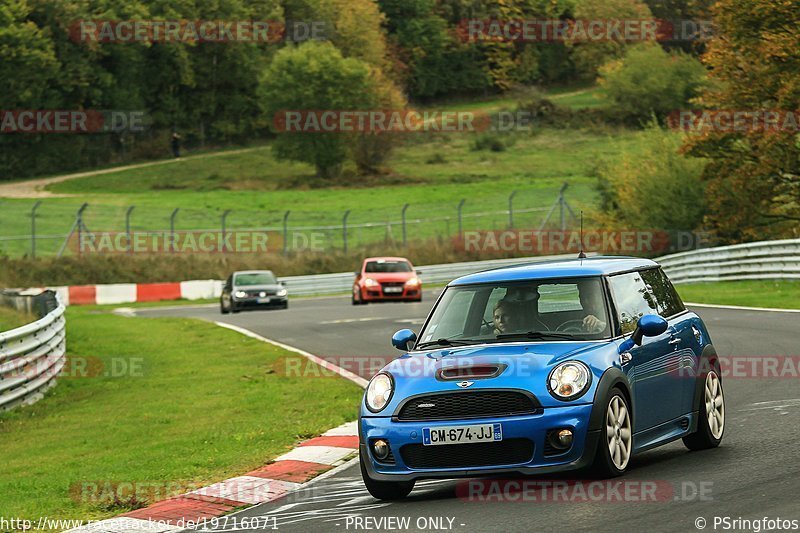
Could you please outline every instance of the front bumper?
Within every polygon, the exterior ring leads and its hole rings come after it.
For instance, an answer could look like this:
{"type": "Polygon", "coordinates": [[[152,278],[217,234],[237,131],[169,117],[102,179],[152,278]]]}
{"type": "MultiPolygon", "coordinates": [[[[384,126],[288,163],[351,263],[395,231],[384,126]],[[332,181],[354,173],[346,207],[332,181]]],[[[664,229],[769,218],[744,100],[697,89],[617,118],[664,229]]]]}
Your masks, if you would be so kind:
{"type": "MultiPolygon", "coordinates": [[[[365,459],[365,465],[370,478],[381,481],[406,481],[430,478],[453,478],[503,474],[539,474],[576,469],[587,466],[592,462],[601,430],[590,430],[589,426],[592,404],[545,408],[543,413],[523,416],[461,420],[402,422],[393,421],[391,417],[362,417],[359,422],[360,452],[365,459]],[[483,466],[466,466],[455,468],[413,468],[407,465],[403,456],[403,447],[410,444],[422,445],[422,428],[461,425],[486,424],[489,423],[502,423],[503,440],[525,438],[533,441],[533,454],[529,461],[520,463],[483,466]],[[545,440],[547,431],[559,428],[571,428],[574,434],[572,446],[565,452],[557,455],[545,455],[545,440]],[[396,464],[385,464],[376,461],[367,443],[379,438],[389,441],[396,464]]],[[[461,444],[457,446],[470,446],[470,444],[461,444]]]]}
{"type": "Polygon", "coordinates": [[[384,287],[364,287],[362,291],[362,300],[371,302],[380,301],[407,300],[415,301],[421,299],[422,294],[422,290],[421,286],[409,287],[403,287],[402,292],[394,293],[386,293],[383,288],[384,287]]]}
{"type": "Polygon", "coordinates": [[[270,296],[268,302],[262,301],[258,301],[262,298],[249,298],[233,299],[233,306],[238,310],[242,310],[266,308],[281,308],[287,306],[288,298],[285,296],[281,297],[275,296],[270,296]]]}

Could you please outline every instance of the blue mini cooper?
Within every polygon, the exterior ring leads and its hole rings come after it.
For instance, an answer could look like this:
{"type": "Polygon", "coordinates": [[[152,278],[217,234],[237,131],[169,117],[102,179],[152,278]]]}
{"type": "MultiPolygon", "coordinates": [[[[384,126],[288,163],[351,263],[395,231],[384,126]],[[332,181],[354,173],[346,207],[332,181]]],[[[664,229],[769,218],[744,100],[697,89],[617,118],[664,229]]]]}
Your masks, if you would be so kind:
{"type": "Polygon", "coordinates": [[[392,344],[405,353],[373,377],[364,394],[359,420],[361,474],[371,495],[389,501],[407,496],[418,479],[470,477],[509,474],[536,474],[586,468],[605,478],[624,474],[632,455],[680,438],[690,450],[717,447],[724,436],[725,408],[719,363],[706,326],[696,314],[687,310],[666,275],[656,263],[646,259],[598,257],[586,259],[533,263],[468,275],[451,282],[443,292],[418,335],[407,329],[394,334],[392,344]]]}

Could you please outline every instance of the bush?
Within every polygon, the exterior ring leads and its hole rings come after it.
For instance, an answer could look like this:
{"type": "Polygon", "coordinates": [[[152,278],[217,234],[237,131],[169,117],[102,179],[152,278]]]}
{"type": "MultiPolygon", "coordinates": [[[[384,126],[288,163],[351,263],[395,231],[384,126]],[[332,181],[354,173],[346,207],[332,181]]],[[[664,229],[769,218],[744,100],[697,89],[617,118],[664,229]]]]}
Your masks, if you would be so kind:
{"type": "Polygon", "coordinates": [[[606,64],[600,69],[600,83],[604,88],[610,104],[610,110],[619,115],[621,119],[631,123],[640,123],[655,114],[660,121],[671,111],[686,108],[691,100],[705,84],[706,70],[698,60],[681,52],[670,54],[655,44],[640,44],[629,49],[622,60],[613,61],[606,64]]]}
{"type": "Polygon", "coordinates": [[[598,186],[601,199],[601,211],[596,217],[602,224],[641,230],[695,230],[701,226],[706,204],[702,176],[705,160],[684,156],[679,152],[683,141],[682,135],[662,128],[653,120],[642,134],[641,142],[635,152],[625,152],[614,158],[601,161],[598,167],[598,186]]]}

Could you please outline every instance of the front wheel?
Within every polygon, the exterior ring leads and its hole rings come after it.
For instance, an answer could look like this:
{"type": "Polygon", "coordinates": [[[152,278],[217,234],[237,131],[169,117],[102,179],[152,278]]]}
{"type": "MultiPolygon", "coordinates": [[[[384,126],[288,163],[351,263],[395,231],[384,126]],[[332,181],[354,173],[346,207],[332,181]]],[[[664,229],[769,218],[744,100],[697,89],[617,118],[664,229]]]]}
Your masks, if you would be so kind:
{"type": "Polygon", "coordinates": [[[229,314],[230,310],[225,307],[224,303],[225,302],[221,300],[220,303],[220,310],[221,314],[229,314]]]}
{"type": "Polygon", "coordinates": [[[709,370],[705,380],[702,396],[700,400],[698,427],[696,432],[682,439],[686,447],[692,451],[714,448],[720,445],[724,433],[725,413],[724,395],[721,381],[715,370],[709,370]]]}
{"type": "Polygon", "coordinates": [[[625,398],[619,390],[613,389],[606,405],[606,414],[604,418],[604,429],[599,440],[593,466],[594,473],[602,478],[616,477],[622,475],[627,469],[632,450],[632,426],[629,407],[625,398]]]}
{"type": "Polygon", "coordinates": [[[362,478],[367,489],[370,494],[377,499],[389,501],[403,499],[412,491],[415,481],[400,482],[384,481],[377,481],[370,478],[366,470],[363,454],[360,454],[359,459],[362,478]]]}

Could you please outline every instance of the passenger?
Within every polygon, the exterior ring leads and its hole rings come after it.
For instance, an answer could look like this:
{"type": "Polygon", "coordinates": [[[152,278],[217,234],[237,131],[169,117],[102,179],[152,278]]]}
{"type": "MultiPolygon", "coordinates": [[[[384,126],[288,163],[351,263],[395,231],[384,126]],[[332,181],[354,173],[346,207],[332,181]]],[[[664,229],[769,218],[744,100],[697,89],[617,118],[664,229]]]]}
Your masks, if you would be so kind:
{"type": "Polygon", "coordinates": [[[583,312],[587,314],[583,319],[582,324],[585,331],[591,333],[600,333],[606,329],[607,323],[600,319],[597,315],[605,317],[604,306],[599,284],[593,281],[578,282],[579,297],[583,312]]]}

